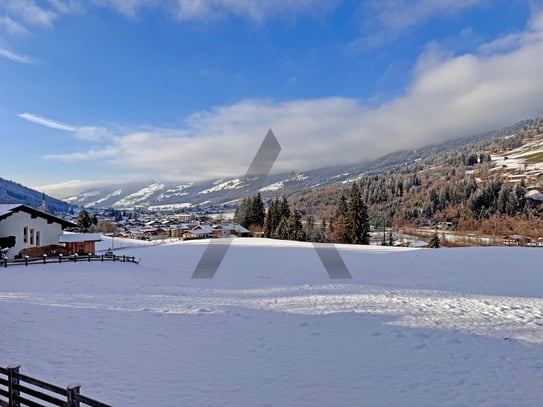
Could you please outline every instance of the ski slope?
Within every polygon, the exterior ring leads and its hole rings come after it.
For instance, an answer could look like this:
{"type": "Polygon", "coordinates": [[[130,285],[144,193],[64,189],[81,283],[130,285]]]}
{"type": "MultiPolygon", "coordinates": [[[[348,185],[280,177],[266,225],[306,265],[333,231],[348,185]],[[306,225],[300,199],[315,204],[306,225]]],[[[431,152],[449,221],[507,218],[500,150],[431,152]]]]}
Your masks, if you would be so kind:
{"type": "Polygon", "coordinates": [[[22,363],[22,372],[62,385],[80,381],[83,393],[118,406],[457,406],[514,407],[543,405],[543,272],[541,268],[542,250],[535,248],[404,249],[400,248],[337,246],[354,279],[350,280],[330,280],[311,244],[258,239],[235,239],[213,280],[190,279],[208,241],[187,242],[154,246],[136,246],[116,253],[141,257],[141,265],[125,263],[72,263],[0,268],[0,365],[22,363]]]}

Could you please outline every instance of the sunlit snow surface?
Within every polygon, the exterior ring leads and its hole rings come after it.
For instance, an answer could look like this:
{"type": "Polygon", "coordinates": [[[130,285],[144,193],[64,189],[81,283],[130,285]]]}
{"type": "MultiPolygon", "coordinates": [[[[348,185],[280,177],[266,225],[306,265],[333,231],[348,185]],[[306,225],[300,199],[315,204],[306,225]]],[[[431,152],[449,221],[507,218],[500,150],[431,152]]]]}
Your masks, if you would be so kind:
{"type": "Polygon", "coordinates": [[[83,393],[119,406],[541,406],[543,398],[543,248],[394,249],[378,247],[338,246],[353,280],[330,280],[311,244],[236,238],[213,280],[194,280],[190,278],[206,246],[206,241],[124,249],[120,253],[141,258],[140,265],[125,263],[77,263],[0,268],[0,364],[22,363],[22,372],[63,385],[80,381],[83,393]]]}

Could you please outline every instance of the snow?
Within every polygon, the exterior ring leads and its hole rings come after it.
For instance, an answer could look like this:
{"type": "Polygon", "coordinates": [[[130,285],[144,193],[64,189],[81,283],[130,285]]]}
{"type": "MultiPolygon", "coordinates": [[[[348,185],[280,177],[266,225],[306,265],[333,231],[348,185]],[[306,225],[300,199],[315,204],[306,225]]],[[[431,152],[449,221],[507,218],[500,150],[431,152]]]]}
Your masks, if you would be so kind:
{"type": "MultiPolygon", "coordinates": [[[[392,406],[540,406],[543,399],[543,278],[540,249],[495,247],[442,249],[337,246],[354,279],[330,280],[311,243],[235,238],[213,280],[190,279],[208,240],[129,248],[115,252],[141,258],[141,263],[69,263],[0,268],[0,365],[22,363],[22,372],[61,385],[81,381],[83,393],[117,406],[392,406]]],[[[111,241],[104,237],[98,248],[111,247],[111,241]]]]}
{"type": "Polygon", "coordinates": [[[273,191],[277,191],[283,188],[284,188],[284,182],[286,181],[278,181],[280,182],[273,183],[260,189],[259,191],[262,192],[273,191]]]}
{"type": "Polygon", "coordinates": [[[543,162],[530,162],[530,158],[535,157],[543,153],[543,138],[539,137],[534,140],[512,150],[497,154],[491,156],[493,162],[497,164],[500,167],[505,166],[510,170],[517,170],[526,172],[528,167],[538,173],[543,169],[543,162]]]}
{"type": "Polygon", "coordinates": [[[194,184],[190,183],[189,184],[179,185],[174,188],[172,188],[168,189],[165,193],[160,194],[157,198],[158,201],[160,201],[174,197],[180,197],[185,196],[189,194],[189,193],[184,191],[189,188],[194,184]]]}
{"type": "Polygon", "coordinates": [[[153,210],[157,211],[164,210],[171,210],[184,209],[189,208],[193,206],[194,205],[188,202],[183,202],[181,203],[171,204],[155,205],[151,205],[149,206],[149,210],[153,210]]]}
{"type": "Polygon", "coordinates": [[[147,187],[143,188],[138,191],[123,198],[113,204],[114,207],[121,208],[131,207],[145,200],[158,191],[164,189],[164,184],[160,183],[155,183],[147,187]]]}
{"type": "Polygon", "coordinates": [[[20,204],[0,204],[0,216],[4,216],[5,215],[10,214],[16,209],[22,205],[20,204]]]}
{"type": "Polygon", "coordinates": [[[237,189],[241,188],[242,182],[243,181],[237,178],[235,179],[218,183],[214,183],[214,186],[208,189],[199,192],[199,194],[207,194],[220,191],[232,189],[237,189]]]}
{"type": "Polygon", "coordinates": [[[98,190],[91,190],[93,191],[88,191],[80,194],[64,198],[63,197],[64,201],[71,203],[83,200],[83,199],[100,195],[102,191],[98,190]]]}
{"type": "Polygon", "coordinates": [[[93,241],[97,242],[102,240],[102,235],[99,233],[64,233],[59,236],[59,243],[67,243],[88,242],[93,241]]]}
{"type": "MultiPolygon", "coordinates": [[[[90,207],[93,207],[99,205],[108,200],[117,196],[121,195],[123,191],[122,189],[118,189],[109,194],[108,194],[103,197],[102,198],[92,202],[88,202],[86,205],[90,207]]],[[[83,199],[88,197],[83,194],[83,199]]]]}

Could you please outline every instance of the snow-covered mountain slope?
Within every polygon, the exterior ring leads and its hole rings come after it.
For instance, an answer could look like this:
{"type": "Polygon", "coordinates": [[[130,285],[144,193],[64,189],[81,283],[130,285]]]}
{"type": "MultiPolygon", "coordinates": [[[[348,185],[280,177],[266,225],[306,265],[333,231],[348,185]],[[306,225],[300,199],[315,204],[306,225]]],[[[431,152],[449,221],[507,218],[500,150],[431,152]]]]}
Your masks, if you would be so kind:
{"type": "MultiPolygon", "coordinates": [[[[330,280],[311,244],[255,239],[235,239],[213,280],[195,280],[190,278],[206,247],[206,241],[133,248],[118,252],[141,257],[141,263],[65,263],[1,269],[0,304],[0,364],[22,363],[22,372],[62,385],[79,381],[85,394],[118,406],[238,406],[242,405],[299,406],[403,406],[538,407],[543,399],[541,377],[543,370],[543,279],[540,249],[518,248],[400,249],[376,246],[337,246],[352,275],[352,280],[330,280]]],[[[112,243],[103,241],[104,249],[112,243]]]]}
{"type": "Polygon", "coordinates": [[[239,199],[259,191],[268,196],[276,196],[300,188],[308,188],[312,186],[308,177],[303,174],[297,174],[293,177],[285,173],[268,177],[264,186],[260,189],[260,184],[254,184],[244,178],[222,179],[199,183],[168,183],[153,181],[147,183],[131,184],[93,190],[65,198],[71,204],[88,207],[105,208],[115,208],[120,209],[138,207],[180,207],[195,206],[205,203],[222,204],[239,199]]]}
{"type": "MultiPolygon", "coordinates": [[[[222,204],[240,199],[259,192],[266,198],[270,198],[317,187],[339,185],[357,179],[363,174],[378,174],[402,165],[411,164],[447,151],[455,151],[464,146],[483,140],[496,140],[525,127],[528,122],[522,122],[498,131],[469,137],[423,148],[417,150],[403,151],[389,154],[374,161],[355,164],[316,169],[300,172],[273,174],[261,182],[252,183],[241,177],[214,180],[196,183],[169,183],[155,180],[147,182],[136,183],[89,191],[84,191],[80,194],[66,198],[67,202],[88,207],[99,207],[128,208],[136,206],[153,207],[195,206],[207,202],[214,204],[222,204]]],[[[530,150],[532,154],[529,158],[533,161],[539,152],[540,145],[533,145],[530,150]]]]}

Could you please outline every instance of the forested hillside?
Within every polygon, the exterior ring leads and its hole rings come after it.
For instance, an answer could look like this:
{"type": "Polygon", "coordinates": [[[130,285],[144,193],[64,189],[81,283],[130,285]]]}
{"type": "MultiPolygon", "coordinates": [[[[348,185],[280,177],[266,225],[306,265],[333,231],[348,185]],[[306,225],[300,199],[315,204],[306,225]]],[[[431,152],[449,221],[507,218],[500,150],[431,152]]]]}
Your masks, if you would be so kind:
{"type": "Polygon", "coordinates": [[[543,236],[543,225],[541,221],[543,213],[543,152],[543,119],[522,122],[514,134],[505,129],[473,143],[433,154],[405,165],[398,165],[387,171],[377,175],[367,173],[334,186],[291,194],[288,201],[305,217],[318,218],[333,228],[342,196],[347,196],[352,182],[359,183],[363,201],[368,205],[371,224],[376,225],[386,224],[388,228],[423,227],[427,226],[434,227],[440,222],[447,224],[447,228],[466,232],[470,231],[498,235],[518,234],[527,237],[535,238],[543,236]],[[510,165],[514,154],[519,156],[514,165],[510,165]],[[532,146],[529,153],[523,152],[528,145],[532,146]]]}
{"type": "Polygon", "coordinates": [[[69,212],[71,207],[68,203],[62,201],[48,196],[42,193],[29,188],[15,182],[0,178],[0,203],[18,203],[27,205],[33,207],[39,206],[45,197],[45,204],[50,211],[55,213],[60,212],[69,212]]]}

